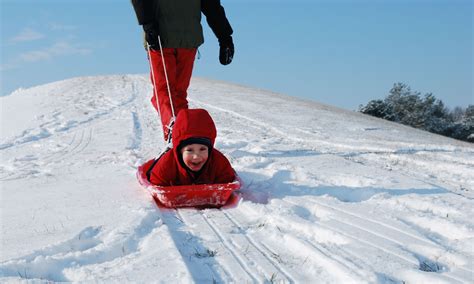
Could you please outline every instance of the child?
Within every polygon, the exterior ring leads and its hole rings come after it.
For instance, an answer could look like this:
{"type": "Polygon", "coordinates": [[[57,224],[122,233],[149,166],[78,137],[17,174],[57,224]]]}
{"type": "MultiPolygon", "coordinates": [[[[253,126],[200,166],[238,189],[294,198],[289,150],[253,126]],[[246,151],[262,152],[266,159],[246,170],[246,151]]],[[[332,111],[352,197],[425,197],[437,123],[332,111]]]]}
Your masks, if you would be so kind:
{"type": "Polygon", "coordinates": [[[217,149],[213,148],[217,131],[214,123],[211,117],[207,111],[203,109],[183,109],[178,115],[173,130],[173,135],[172,137],[174,148],[163,154],[150,168],[147,174],[149,181],[153,184],[161,186],[169,186],[199,184],[212,184],[233,182],[236,178],[236,174],[227,158],[220,152],[217,149]]]}

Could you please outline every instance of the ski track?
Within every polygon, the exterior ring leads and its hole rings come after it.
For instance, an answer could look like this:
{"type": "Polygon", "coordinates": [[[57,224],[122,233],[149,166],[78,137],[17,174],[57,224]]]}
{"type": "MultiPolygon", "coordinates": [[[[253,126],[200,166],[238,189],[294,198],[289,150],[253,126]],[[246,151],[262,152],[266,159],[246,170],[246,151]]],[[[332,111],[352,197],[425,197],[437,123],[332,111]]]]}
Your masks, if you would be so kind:
{"type": "MultiPolygon", "coordinates": [[[[419,261],[418,263],[405,255],[401,255],[393,249],[387,247],[383,244],[392,243],[395,248],[405,247],[407,243],[411,246],[421,243],[428,246],[438,248],[436,244],[428,241],[410,233],[408,233],[385,223],[374,220],[367,216],[363,216],[325,204],[319,201],[312,200],[311,202],[317,205],[338,213],[333,215],[334,216],[332,221],[332,225],[328,222],[323,223],[317,220],[318,225],[326,227],[332,230],[338,230],[342,227],[348,228],[346,231],[354,232],[359,231],[361,235],[369,234],[371,240],[381,239],[380,244],[370,243],[363,241],[364,237],[357,237],[357,240],[363,242],[405,261],[410,264],[420,266],[424,260],[434,263],[438,262],[420,253],[409,249],[404,249],[419,261]],[[371,223],[378,227],[378,232],[365,224],[371,223]],[[340,217],[345,214],[346,218],[340,217]],[[393,236],[397,236],[396,240],[393,236]]],[[[464,280],[455,276],[449,275],[444,275],[444,277],[462,283],[464,280]]],[[[463,267],[457,267],[468,275],[474,272],[463,267]]],[[[449,271],[449,266],[445,264],[441,264],[441,271],[449,271]]],[[[298,206],[296,203],[285,200],[284,202],[298,206]]],[[[355,234],[348,237],[354,238],[355,234]]]]}
{"type": "MultiPolygon", "coordinates": [[[[286,268],[282,266],[283,261],[278,250],[279,244],[274,243],[271,245],[261,239],[257,240],[250,235],[250,233],[246,233],[245,236],[249,243],[255,246],[259,252],[272,262],[281,274],[285,276],[288,282],[292,283],[301,281],[303,280],[295,281],[295,277],[290,275],[297,275],[299,271],[293,271],[293,273],[288,273],[286,268]],[[266,252],[263,252],[265,248],[266,252]]],[[[243,227],[237,220],[235,216],[229,212],[222,211],[221,213],[226,217],[241,231],[246,231],[243,227]]],[[[308,242],[311,245],[303,245],[304,248],[307,249],[311,247],[314,247],[313,244],[308,242]]],[[[323,264],[327,256],[320,259],[323,264]]],[[[300,250],[291,250],[296,253],[300,250]]],[[[300,240],[294,239],[297,242],[301,242],[300,240]]],[[[321,264],[318,262],[319,266],[321,264]]]]}
{"type": "Polygon", "coordinates": [[[214,257],[208,254],[212,249],[208,248],[199,237],[193,233],[193,231],[186,222],[184,218],[179,211],[174,210],[164,209],[162,211],[164,219],[164,223],[170,227],[170,233],[181,256],[194,281],[223,282],[227,279],[231,279],[229,271],[223,267],[218,265],[214,257]]]}
{"type": "Polygon", "coordinates": [[[27,178],[32,175],[37,177],[38,175],[45,174],[47,175],[51,170],[47,167],[57,163],[62,162],[67,159],[79,154],[85,150],[90,144],[93,139],[93,128],[83,129],[73,132],[74,134],[71,141],[62,146],[59,150],[43,156],[40,154],[35,156],[30,154],[26,156],[31,158],[16,158],[14,163],[19,165],[11,167],[11,171],[2,173],[0,177],[0,181],[7,181],[17,179],[27,178]],[[80,132],[79,136],[76,132],[80,132]]]}
{"type": "MultiPolygon", "coordinates": [[[[264,247],[277,259],[281,262],[283,262],[281,255],[287,251],[278,252],[281,248],[279,244],[284,243],[288,244],[290,250],[293,254],[298,256],[302,259],[304,259],[303,264],[309,261],[315,267],[321,267],[321,270],[327,272],[329,277],[332,277],[334,282],[357,282],[362,283],[367,282],[370,277],[367,273],[362,273],[358,271],[360,267],[349,259],[353,256],[341,251],[341,247],[337,245],[337,249],[332,250],[323,242],[317,243],[300,237],[294,234],[284,233],[280,227],[286,227],[284,222],[272,229],[280,231],[280,236],[282,239],[275,240],[272,242],[266,242],[260,241],[260,244],[264,247]],[[273,245],[273,249],[269,248],[273,245]]],[[[236,221],[237,217],[229,212],[223,212],[237,227],[244,231],[241,224],[236,221]]],[[[299,269],[299,266],[293,264],[293,269],[299,269]]],[[[295,282],[305,282],[304,278],[295,282]]],[[[262,227],[267,226],[262,224],[262,227]]],[[[298,274],[298,271],[293,272],[298,274]]],[[[254,242],[253,238],[249,236],[254,242]]]]}
{"type": "MultiPolygon", "coordinates": [[[[106,110],[98,111],[92,115],[88,115],[85,119],[79,120],[70,120],[65,123],[61,122],[61,112],[55,113],[52,115],[53,120],[42,123],[39,127],[26,130],[20,135],[12,138],[11,141],[0,144],[0,150],[4,150],[11,147],[29,143],[34,141],[37,142],[50,137],[56,133],[61,133],[72,130],[83,125],[89,125],[93,122],[95,123],[99,119],[107,117],[117,110],[121,110],[121,108],[131,104],[136,101],[138,94],[136,87],[136,83],[132,81],[131,84],[131,96],[122,102],[114,105],[111,101],[106,110]]],[[[123,83],[126,84],[125,79],[124,77],[123,83]]]]}
{"type": "MultiPolygon", "coordinates": [[[[13,165],[6,164],[0,168],[0,181],[8,181],[17,179],[21,179],[44,174],[48,175],[50,165],[62,162],[67,159],[78,155],[86,149],[93,140],[93,131],[94,125],[114,117],[118,113],[125,111],[129,112],[128,107],[136,102],[139,95],[135,81],[130,81],[126,76],[122,76],[122,88],[126,89],[131,88],[130,97],[116,103],[109,102],[108,106],[105,110],[84,108],[87,113],[87,118],[80,120],[70,120],[65,123],[61,121],[63,117],[61,111],[55,110],[48,121],[42,123],[36,128],[32,128],[25,131],[19,136],[13,138],[12,141],[0,144],[0,151],[8,150],[12,147],[21,148],[28,152],[35,152],[22,157],[15,158],[13,165]],[[60,149],[50,153],[48,148],[45,155],[41,151],[37,155],[34,146],[32,142],[41,147],[52,145],[62,145],[60,149]],[[64,142],[72,132],[73,136],[70,142],[64,142]]],[[[133,124],[133,133],[130,139],[130,145],[126,149],[134,151],[139,150],[142,140],[142,130],[136,108],[131,113],[133,124]]]]}
{"type": "Polygon", "coordinates": [[[274,273],[276,272],[284,276],[286,279],[277,279],[289,283],[293,283],[295,282],[292,276],[271,257],[272,253],[268,248],[264,250],[261,245],[244,232],[243,228],[227,215],[224,212],[216,210],[209,210],[203,214],[201,211],[201,215],[207,223],[224,243],[230,243],[234,244],[234,250],[242,250],[245,245],[247,251],[252,250],[253,257],[249,257],[248,254],[244,254],[247,259],[247,263],[249,263],[257,266],[256,268],[262,275],[257,279],[261,281],[265,279],[269,280],[274,273]],[[238,241],[236,237],[232,238],[232,235],[224,235],[223,229],[219,229],[226,223],[226,232],[235,232],[232,234],[242,235],[245,239],[239,238],[238,241]],[[220,222],[218,224],[210,220],[219,218],[220,222]],[[222,215],[227,217],[228,221],[221,219],[222,215]]]}
{"type": "MultiPolygon", "coordinates": [[[[438,243],[428,239],[423,238],[413,233],[402,230],[392,225],[390,225],[388,219],[385,223],[374,219],[369,216],[365,216],[326,204],[320,201],[315,200],[311,200],[311,203],[325,208],[337,213],[335,216],[337,216],[339,222],[343,222],[352,226],[357,227],[371,234],[378,236],[401,246],[406,244],[424,246],[430,247],[443,250],[443,254],[453,249],[442,247],[438,241],[438,243]],[[372,223],[372,228],[378,228],[379,232],[375,232],[366,225],[372,223]],[[397,236],[396,240],[390,236],[397,236]]],[[[468,273],[473,273],[473,270],[469,270],[463,267],[458,268],[468,273]]],[[[413,227],[406,224],[408,226],[407,230],[413,227]]],[[[442,266],[449,268],[446,264],[442,266]]],[[[418,254],[417,252],[413,252],[414,254],[418,254]]],[[[285,201],[294,204],[293,202],[285,201]]],[[[429,260],[429,257],[425,258],[429,260]]],[[[420,232],[419,228],[417,231],[420,232]]]]}
{"type": "Polygon", "coordinates": [[[176,212],[186,224],[192,224],[192,232],[203,240],[213,243],[220,244],[220,249],[209,250],[215,252],[217,261],[226,256],[222,251],[222,247],[231,255],[233,259],[226,258],[219,264],[223,266],[227,278],[225,282],[234,281],[237,279],[242,278],[242,275],[247,275],[248,279],[242,280],[246,282],[250,280],[254,282],[259,278],[248,267],[243,259],[242,254],[232,246],[226,238],[222,234],[221,230],[211,223],[201,214],[194,212],[188,212],[179,208],[176,212]],[[237,263],[237,267],[230,265],[230,263],[234,264],[237,263]],[[238,267],[242,268],[238,271],[232,271],[238,269],[238,267]],[[207,236],[203,234],[207,232],[207,236]]]}

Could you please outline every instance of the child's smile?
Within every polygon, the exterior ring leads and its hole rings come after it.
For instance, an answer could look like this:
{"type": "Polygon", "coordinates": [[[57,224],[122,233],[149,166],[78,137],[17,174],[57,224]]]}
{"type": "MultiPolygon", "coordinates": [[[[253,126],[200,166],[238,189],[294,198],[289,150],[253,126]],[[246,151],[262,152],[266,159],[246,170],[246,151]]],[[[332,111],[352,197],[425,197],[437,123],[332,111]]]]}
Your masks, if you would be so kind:
{"type": "Polygon", "coordinates": [[[206,145],[198,144],[191,144],[182,148],[181,151],[183,159],[184,164],[192,171],[196,172],[200,170],[204,165],[206,162],[208,158],[208,148],[206,145]]]}

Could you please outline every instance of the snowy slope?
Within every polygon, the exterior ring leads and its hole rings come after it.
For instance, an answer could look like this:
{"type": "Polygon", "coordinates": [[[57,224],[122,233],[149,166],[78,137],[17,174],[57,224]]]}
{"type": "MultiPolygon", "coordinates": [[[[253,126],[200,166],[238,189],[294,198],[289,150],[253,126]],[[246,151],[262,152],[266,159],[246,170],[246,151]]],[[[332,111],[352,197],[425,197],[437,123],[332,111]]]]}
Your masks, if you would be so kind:
{"type": "Polygon", "coordinates": [[[474,146],[345,110],[231,84],[194,78],[190,88],[190,108],[206,108],[214,118],[218,129],[217,148],[227,155],[245,183],[239,204],[236,208],[199,210],[187,209],[160,211],[134,178],[137,165],[158,154],[163,146],[161,129],[158,118],[149,104],[151,88],[147,74],[76,78],[18,91],[1,99],[1,139],[0,143],[1,219],[0,282],[16,282],[20,279],[35,279],[45,281],[155,282],[206,283],[213,282],[352,283],[472,283],[474,251],[474,146]]]}

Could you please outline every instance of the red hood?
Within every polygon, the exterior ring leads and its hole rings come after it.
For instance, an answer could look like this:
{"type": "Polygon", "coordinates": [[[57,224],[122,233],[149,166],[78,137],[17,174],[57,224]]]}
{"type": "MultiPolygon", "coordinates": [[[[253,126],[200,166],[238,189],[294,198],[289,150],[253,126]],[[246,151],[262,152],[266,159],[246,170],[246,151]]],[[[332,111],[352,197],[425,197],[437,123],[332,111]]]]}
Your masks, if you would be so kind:
{"type": "MultiPolygon", "coordinates": [[[[213,148],[217,133],[215,125],[211,117],[207,111],[203,109],[185,109],[180,111],[176,119],[175,125],[173,127],[172,137],[174,157],[179,166],[179,170],[184,176],[186,173],[186,169],[183,164],[179,147],[180,143],[188,138],[195,137],[206,138],[211,141],[211,148],[213,148]]],[[[210,154],[208,161],[203,169],[207,168],[212,158],[210,154]]]]}
{"type": "Polygon", "coordinates": [[[213,147],[217,133],[215,125],[211,117],[207,111],[203,109],[186,109],[180,111],[176,119],[175,124],[173,128],[172,137],[173,146],[176,150],[182,141],[192,137],[197,137],[206,138],[210,140],[213,147]]]}

